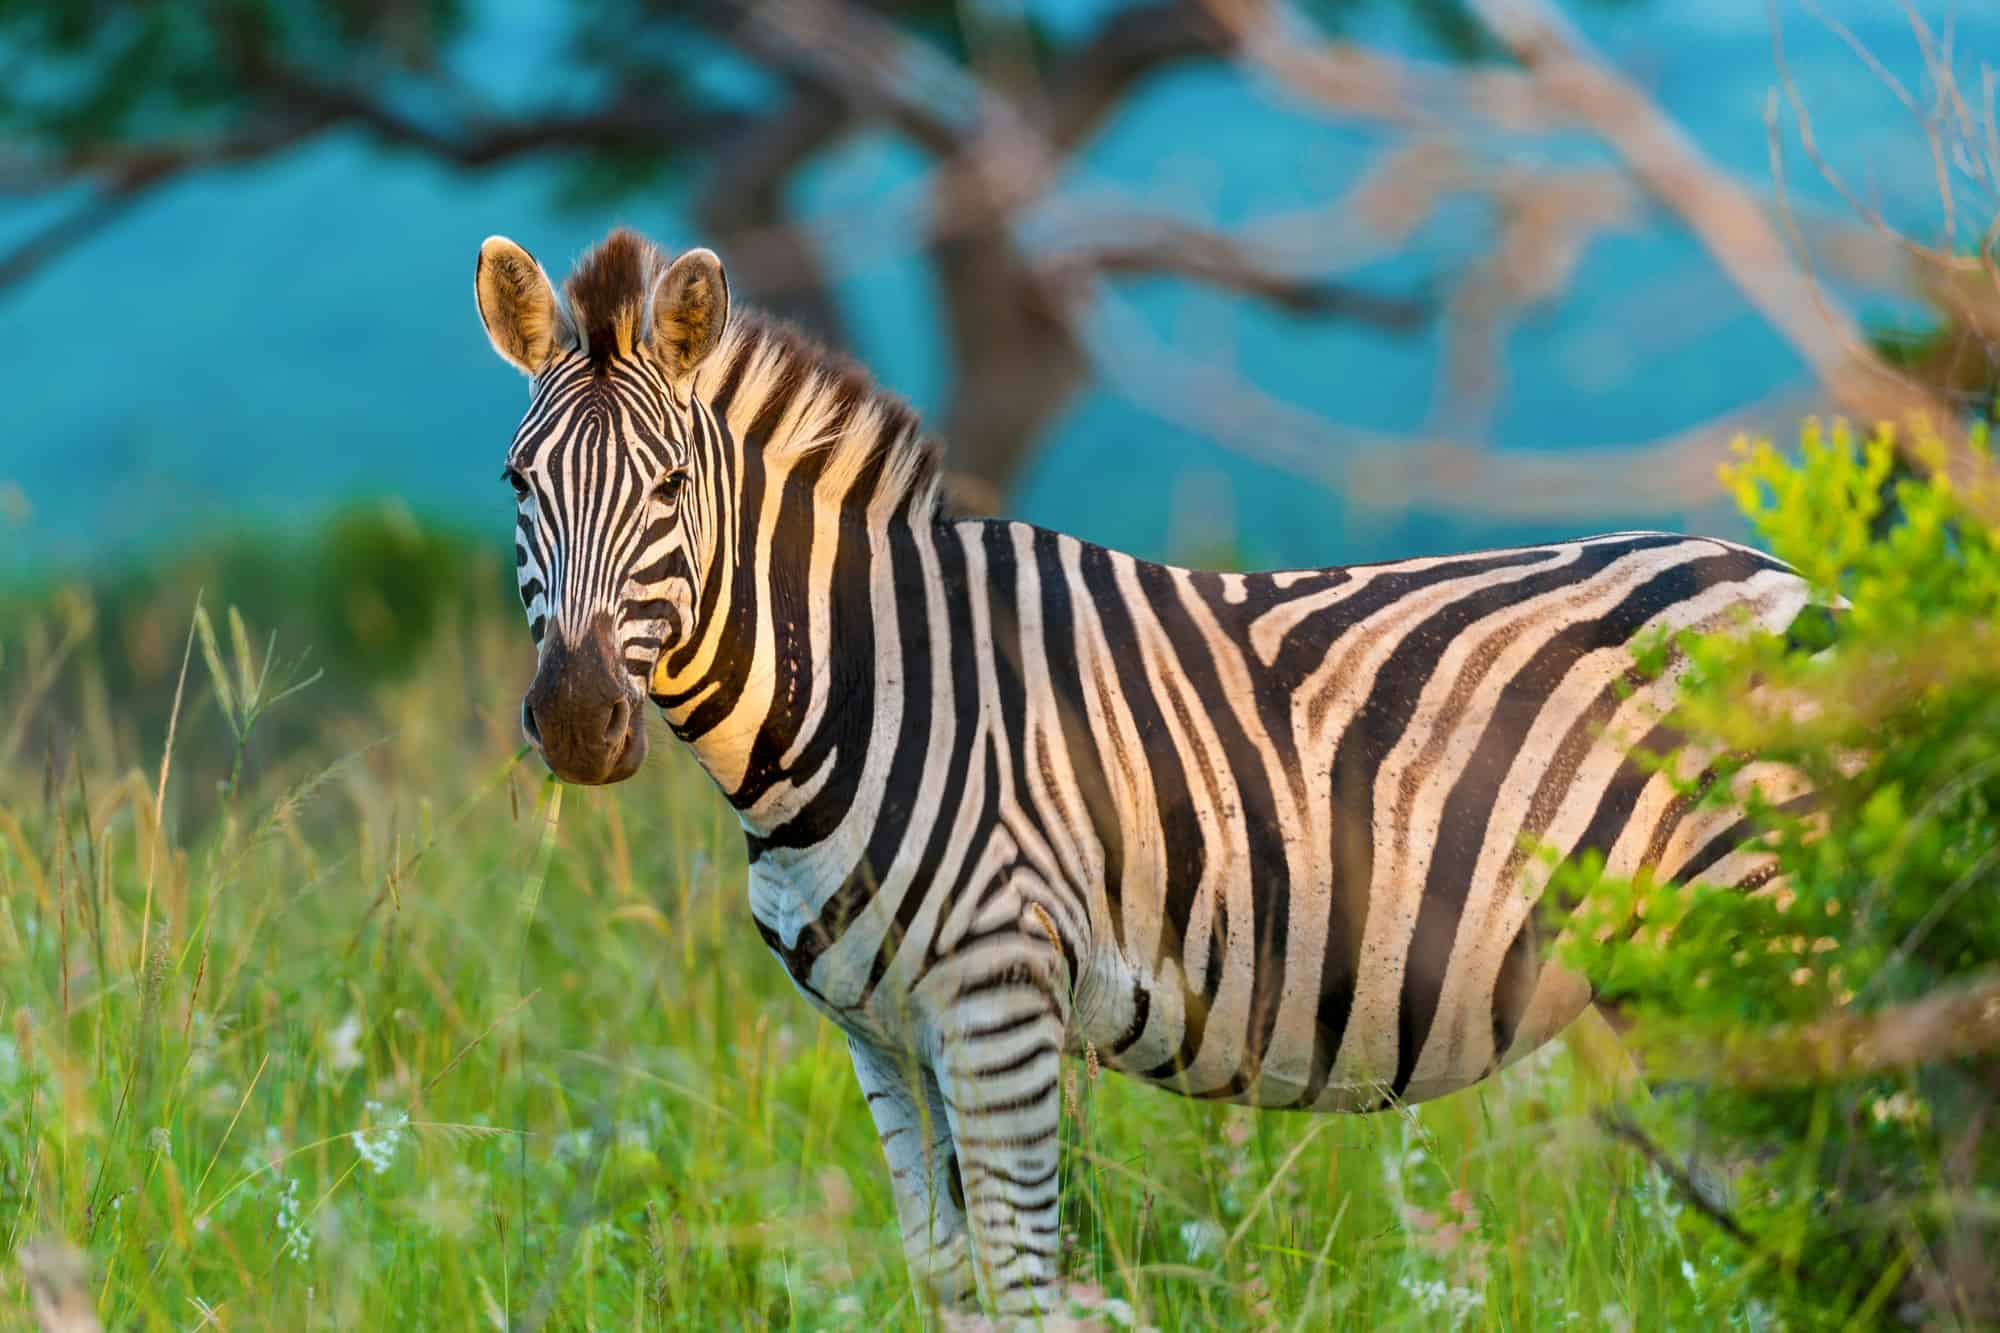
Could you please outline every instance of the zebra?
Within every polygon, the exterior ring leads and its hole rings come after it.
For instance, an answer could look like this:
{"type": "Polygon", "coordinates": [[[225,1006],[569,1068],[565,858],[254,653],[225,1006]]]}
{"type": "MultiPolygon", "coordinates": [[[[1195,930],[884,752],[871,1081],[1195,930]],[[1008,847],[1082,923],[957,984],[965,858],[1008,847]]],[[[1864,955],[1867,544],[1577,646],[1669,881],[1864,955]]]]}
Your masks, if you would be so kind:
{"type": "MultiPolygon", "coordinates": [[[[538,663],[522,704],[522,729],[555,775],[574,784],[622,781],[642,766],[648,698],[730,801],[746,833],[751,916],[804,998],[842,1029],[884,1152],[913,1281],[947,1309],[1049,1310],[1059,1289],[1060,1060],[1069,1052],[1184,1095],[1263,1106],[1358,1113],[1438,1097],[1475,1083],[1548,1041],[1593,1002],[1589,981],[1546,958],[1565,917],[1541,902],[1553,853],[1597,852],[1611,871],[1774,891],[1774,856],[1740,808],[1692,797],[1719,757],[1688,745],[1678,766],[1650,761],[1681,743],[1667,718],[1680,658],[1647,669],[1640,649],[1681,630],[1785,629],[1812,601],[1804,579],[1769,555],[1720,539],[1628,531],[1545,545],[1321,569],[1218,574],[1159,565],[1021,522],[949,516],[936,448],[910,407],[786,324],[731,306],[722,262],[707,248],[671,253],[622,228],[581,256],[560,295],[528,251],[500,236],[481,246],[476,301],[494,349],[531,379],[530,403],[503,470],[517,497],[516,565],[538,663]]],[[[1782,803],[1805,799],[1794,776],[1749,759],[1731,777],[1782,803]]]]}

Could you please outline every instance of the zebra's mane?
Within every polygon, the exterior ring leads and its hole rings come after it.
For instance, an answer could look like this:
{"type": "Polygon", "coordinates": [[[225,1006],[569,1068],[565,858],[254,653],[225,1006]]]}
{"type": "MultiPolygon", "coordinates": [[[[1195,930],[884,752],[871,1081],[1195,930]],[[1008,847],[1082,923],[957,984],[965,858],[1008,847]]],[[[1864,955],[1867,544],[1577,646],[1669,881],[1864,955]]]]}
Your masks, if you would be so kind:
{"type": "MultiPolygon", "coordinates": [[[[783,468],[816,454],[825,454],[817,485],[840,495],[865,471],[880,471],[871,499],[876,503],[888,499],[915,521],[938,515],[941,477],[937,446],[923,431],[916,411],[898,396],[878,385],[864,368],[781,319],[733,304],[722,341],[695,374],[695,392],[724,416],[735,438],[761,450],[768,465],[783,468]]],[[[580,259],[564,285],[566,304],[583,350],[598,364],[642,350],[650,295],[674,257],[634,231],[620,227],[580,259]]]]}

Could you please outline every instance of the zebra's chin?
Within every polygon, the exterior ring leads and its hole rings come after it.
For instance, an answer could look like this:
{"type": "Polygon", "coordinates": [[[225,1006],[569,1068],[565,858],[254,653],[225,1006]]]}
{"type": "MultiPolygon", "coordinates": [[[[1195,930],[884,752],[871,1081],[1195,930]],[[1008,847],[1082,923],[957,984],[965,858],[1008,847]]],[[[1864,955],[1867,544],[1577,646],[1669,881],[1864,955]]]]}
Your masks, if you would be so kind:
{"type": "Polygon", "coordinates": [[[643,723],[643,709],[634,706],[624,738],[608,766],[596,772],[571,771],[548,762],[549,769],[562,781],[578,785],[609,785],[625,781],[635,775],[643,765],[648,749],[648,742],[643,723]]]}
{"type": "MultiPolygon", "coordinates": [[[[559,748],[538,743],[535,730],[523,728],[551,773],[565,783],[590,786],[608,785],[628,780],[642,768],[648,751],[648,738],[644,727],[642,706],[631,707],[623,735],[615,747],[608,746],[596,753],[571,747],[559,748]]],[[[524,721],[530,716],[524,709],[524,721]]]]}

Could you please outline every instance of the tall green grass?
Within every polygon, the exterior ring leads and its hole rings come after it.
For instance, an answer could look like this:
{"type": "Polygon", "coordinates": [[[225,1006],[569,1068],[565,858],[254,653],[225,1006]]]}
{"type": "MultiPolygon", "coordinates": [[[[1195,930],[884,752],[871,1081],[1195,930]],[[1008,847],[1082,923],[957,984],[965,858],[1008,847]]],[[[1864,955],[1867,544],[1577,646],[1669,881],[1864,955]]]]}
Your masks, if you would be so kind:
{"type": "MultiPolygon", "coordinates": [[[[72,605],[16,610],[0,631],[0,1281],[0,1324],[31,1326],[28,1290],[8,1257],[33,1240],[81,1249],[91,1301],[111,1328],[925,1328],[936,1322],[909,1292],[875,1137],[838,1033],[798,999],[748,920],[739,836],[721,798],[662,730],[645,773],[613,791],[556,789],[519,747],[518,695],[532,664],[525,631],[504,610],[442,611],[434,636],[395,680],[322,680],[272,705],[302,644],[236,632],[213,598],[192,638],[189,600],[167,596],[145,614],[179,627],[160,657],[147,714],[112,685],[125,647],[72,605]]],[[[1063,1218],[1077,1309],[1108,1328],[1634,1328],[1743,1318],[1740,1294],[1705,1286],[1663,1181],[1594,1126],[1608,1067],[1564,1046],[1475,1091],[1407,1112],[1355,1119],[1257,1113],[1177,1099],[1077,1065],[1067,1071],[1063,1218]]]]}

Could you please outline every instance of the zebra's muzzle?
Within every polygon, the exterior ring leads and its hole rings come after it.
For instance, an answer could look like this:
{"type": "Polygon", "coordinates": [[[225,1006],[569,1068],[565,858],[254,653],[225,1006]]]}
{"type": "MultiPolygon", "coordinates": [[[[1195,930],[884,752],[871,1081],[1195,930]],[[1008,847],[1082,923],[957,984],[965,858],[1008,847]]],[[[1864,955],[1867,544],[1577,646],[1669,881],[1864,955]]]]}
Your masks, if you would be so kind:
{"type": "Polygon", "coordinates": [[[648,749],[640,698],[617,656],[609,618],[600,613],[578,642],[570,642],[559,626],[552,625],[542,647],[537,672],[522,702],[523,732],[558,778],[575,784],[596,785],[622,781],[640,769],[648,749]]]}

